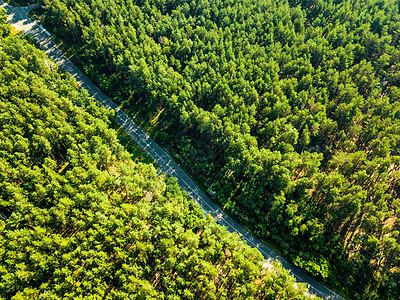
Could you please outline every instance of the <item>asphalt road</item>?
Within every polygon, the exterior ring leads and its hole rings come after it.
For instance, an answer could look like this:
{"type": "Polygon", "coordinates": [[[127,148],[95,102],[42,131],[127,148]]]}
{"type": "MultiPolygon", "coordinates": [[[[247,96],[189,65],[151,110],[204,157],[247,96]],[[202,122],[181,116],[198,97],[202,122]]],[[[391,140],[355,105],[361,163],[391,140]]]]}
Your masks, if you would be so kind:
{"type": "Polygon", "coordinates": [[[140,128],[110,99],[102,92],[73,64],[67,59],[43,28],[35,21],[28,19],[28,12],[37,6],[21,7],[11,7],[0,0],[0,6],[6,9],[8,17],[7,21],[17,29],[22,31],[32,36],[37,41],[40,46],[59,66],[73,77],[81,87],[85,89],[99,102],[108,109],[113,109],[116,113],[116,119],[118,123],[136,142],[141,147],[155,160],[162,172],[177,178],[178,182],[182,189],[186,191],[191,198],[199,205],[206,215],[209,214],[216,219],[231,232],[237,232],[250,246],[255,247],[261,252],[266,259],[270,258],[274,260],[278,260],[298,281],[308,283],[309,292],[325,299],[344,299],[329,289],[303,273],[290,263],[271,250],[225,213],[204,193],[199,188],[159,145],[158,145],[140,128]]]}

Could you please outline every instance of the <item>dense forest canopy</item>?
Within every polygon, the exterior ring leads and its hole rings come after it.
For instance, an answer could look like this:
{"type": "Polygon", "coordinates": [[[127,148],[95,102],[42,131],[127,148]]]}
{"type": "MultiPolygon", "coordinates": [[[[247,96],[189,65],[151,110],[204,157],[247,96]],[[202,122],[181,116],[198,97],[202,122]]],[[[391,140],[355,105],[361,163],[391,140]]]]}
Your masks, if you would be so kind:
{"type": "Polygon", "coordinates": [[[57,35],[74,44],[75,56],[87,73],[107,92],[129,110],[139,112],[159,141],[172,146],[180,159],[193,169],[206,186],[212,186],[215,199],[229,211],[253,228],[260,237],[272,238],[280,244],[296,265],[360,298],[397,299],[400,294],[399,220],[400,174],[400,44],[400,25],[399,2],[392,0],[349,1],[319,0],[304,1],[226,0],[175,1],[171,0],[84,0],[44,0],[46,13],[43,20],[57,35]]]}
{"type": "MultiPolygon", "coordinates": [[[[0,291],[0,299],[204,299],[309,299],[304,284],[296,284],[288,272],[275,263],[263,261],[261,254],[204,216],[200,208],[181,191],[175,180],[158,174],[151,164],[135,163],[118,141],[116,131],[110,128],[111,113],[94,102],[87,92],[79,88],[73,79],[60,71],[55,63],[22,36],[10,34],[10,27],[1,24],[0,29],[0,113],[0,291]]],[[[0,21],[5,22],[4,14],[0,10],[0,21]]]]}

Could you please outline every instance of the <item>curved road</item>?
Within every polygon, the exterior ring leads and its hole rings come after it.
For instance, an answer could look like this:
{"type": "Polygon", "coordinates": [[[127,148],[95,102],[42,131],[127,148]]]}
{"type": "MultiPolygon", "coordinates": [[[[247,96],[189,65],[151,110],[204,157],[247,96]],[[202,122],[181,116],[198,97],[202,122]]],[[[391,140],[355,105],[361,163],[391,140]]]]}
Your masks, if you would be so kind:
{"type": "Polygon", "coordinates": [[[108,109],[113,109],[116,113],[116,119],[119,124],[136,142],[141,147],[154,159],[162,171],[171,176],[176,177],[181,188],[186,191],[191,198],[200,206],[206,215],[209,214],[216,219],[231,232],[237,232],[250,246],[255,247],[262,253],[265,259],[270,258],[274,260],[278,260],[298,281],[307,283],[310,292],[324,299],[343,299],[343,298],[303,273],[290,263],[285,260],[262,243],[239,224],[227,215],[205,194],[196,185],[159,145],[158,145],[141,129],[110,99],[103,93],[74,65],[70,62],[58,48],[50,37],[48,32],[35,21],[30,20],[27,13],[38,5],[34,5],[26,7],[13,7],[6,4],[0,0],[0,6],[6,9],[8,17],[7,21],[17,29],[22,31],[32,36],[37,41],[40,46],[58,65],[72,76],[82,88],[86,89],[95,99],[108,109]]]}

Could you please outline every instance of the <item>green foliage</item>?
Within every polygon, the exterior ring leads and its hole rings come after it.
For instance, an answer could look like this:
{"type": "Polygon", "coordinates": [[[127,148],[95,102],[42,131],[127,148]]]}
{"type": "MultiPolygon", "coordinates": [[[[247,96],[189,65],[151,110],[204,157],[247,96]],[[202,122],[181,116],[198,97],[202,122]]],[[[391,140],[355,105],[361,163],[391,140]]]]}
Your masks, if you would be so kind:
{"type": "Polygon", "coordinates": [[[264,264],[260,253],[241,242],[239,238],[205,217],[201,209],[190,200],[173,179],[160,176],[152,165],[134,162],[118,141],[116,132],[109,128],[112,114],[94,102],[84,90],[80,89],[72,78],[60,72],[55,64],[43,53],[19,36],[8,36],[0,46],[1,69],[0,74],[0,212],[7,217],[0,220],[0,298],[5,299],[212,299],[275,299],[280,296],[289,299],[310,299],[305,295],[306,287],[295,283],[293,278],[277,264],[264,264]]]}
{"type": "Polygon", "coordinates": [[[270,237],[287,246],[288,253],[296,263],[312,273],[360,297],[388,299],[399,296],[400,261],[395,258],[399,248],[399,205],[400,87],[399,68],[400,17],[398,2],[392,0],[318,1],[289,0],[275,1],[258,0],[144,1],[45,0],[45,22],[64,38],[74,42],[77,55],[87,72],[105,91],[131,109],[146,110],[141,116],[145,124],[151,124],[158,111],[165,111],[156,125],[167,133],[159,138],[165,143],[172,143],[178,155],[208,187],[213,184],[214,198],[245,222],[251,223],[261,237],[270,237]]]}

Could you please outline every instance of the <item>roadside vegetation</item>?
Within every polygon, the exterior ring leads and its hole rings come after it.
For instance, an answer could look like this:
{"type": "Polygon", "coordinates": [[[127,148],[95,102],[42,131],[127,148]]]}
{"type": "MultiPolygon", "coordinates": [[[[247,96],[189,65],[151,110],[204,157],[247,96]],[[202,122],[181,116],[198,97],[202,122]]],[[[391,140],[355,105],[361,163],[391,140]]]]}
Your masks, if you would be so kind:
{"type": "Polygon", "coordinates": [[[215,192],[214,199],[230,212],[252,227],[258,236],[276,241],[297,266],[358,298],[375,299],[397,299],[400,294],[399,225],[400,169],[400,61],[400,19],[398,2],[390,0],[316,1],[219,0],[184,1],[44,0],[44,21],[60,37],[74,44],[74,50],[87,74],[105,91],[126,109],[137,114],[149,131],[159,142],[174,148],[176,155],[193,170],[198,178],[215,192]]]}
{"type": "Polygon", "coordinates": [[[158,174],[153,165],[141,162],[126,151],[119,141],[117,132],[111,128],[113,114],[98,104],[50,59],[22,34],[12,34],[0,10],[0,258],[0,299],[7,299],[243,299],[308,299],[305,286],[296,283],[289,273],[276,263],[264,261],[261,254],[241,241],[237,235],[231,234],[213,221],[206,218],[200,208],[190,200],[173,179],[158,174]]]}

